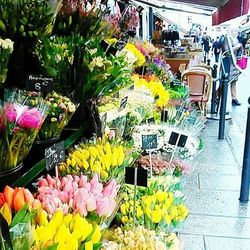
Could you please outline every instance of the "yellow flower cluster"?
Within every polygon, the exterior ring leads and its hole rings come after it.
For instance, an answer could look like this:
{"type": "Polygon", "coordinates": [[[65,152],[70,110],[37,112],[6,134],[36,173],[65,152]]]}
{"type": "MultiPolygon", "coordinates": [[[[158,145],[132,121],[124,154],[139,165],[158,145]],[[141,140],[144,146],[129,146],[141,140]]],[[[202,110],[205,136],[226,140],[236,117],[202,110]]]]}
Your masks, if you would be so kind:
{"type": "MultiPolygon", "coordinates": [[[[62,211],[57,211],[53,217],[49,222],[44,215],[37,215],[43,217],[38,226],[34,230],[34,241],[35,241],[33,250],[47,249],[49,247],[57,244],[57,250],[76,250],[84,248],[86,250],[93,250],[95,244],[100,242],[101,236],[100,226],[93,227],[86,219],[77,214],[73,215],[69,214],[64,217],[62,211]]],[[[44,214],[44,211],[40,212],[44,214]]]]}
{"type": "Polygon", "coordinates": [[[174,195],[170,192],[158,191],[154,194],[156,195],[151,195],[142,197],[142,207],[147,219],[149,219],[151,222],[156,224],[161,223],[169,225],[173,222],[175,224],[184,221],[185,219],[188,215],[188,211],[187,207],[183,204],[175,205],[174,202],[174,195]]]}
{"type": "MultiPolygon", "coordinates": [[[[165,192],[160,190],[153,195],[145,195],[140,198],[141,199],[136,201],[136,221],[140,224],[150,225],[159,224],[164,226],[178,223],[184,221],[188,214],[188,209],[184,204],[174,205],[174,196],[172,192],[165,192]]],[[[130,223],[130,225],[133,221],[133,200],[126,200],[120,207],[121,216],[121,220],[123,224],[130,223]]]]}
{"type": "Polygon", "coordinates": [[[132,78],[133,82],[134,80],[134,85],[139,88],[141,87],[145,87],[150,90],[155,99],[156,106],[161,109],[163,109],[167,106],[170,99],[170,97],[169,93],[164,87],[162,83],[159,78],[155,77],[152,77],[146,80],[138,75],[134,75],[132,78]]]}
{"type": "Polygon", "coordinates": [[[144,55],[137,49],[135,45],[131,43],[127,43],[125,47],[125,49],[131,52],[135,55],[137,59],[136,64],[137,67],[140,67],[144,65],[146,61],[144,55]]]}
{"type": "Polygon", "coordinates": [[[96,173],[100,176],[102,180],[107,180],[110,176],[115,168],[121,166],[125,159],[125,148],[121,145],[112,144],[105,139],[101,140],[98,140],[97,144],[81,144],[77,149],[70,153],[65,163],[60,164],[59,169],[62,174],[77,174],[83,172],[87,172],[96,173]]]}

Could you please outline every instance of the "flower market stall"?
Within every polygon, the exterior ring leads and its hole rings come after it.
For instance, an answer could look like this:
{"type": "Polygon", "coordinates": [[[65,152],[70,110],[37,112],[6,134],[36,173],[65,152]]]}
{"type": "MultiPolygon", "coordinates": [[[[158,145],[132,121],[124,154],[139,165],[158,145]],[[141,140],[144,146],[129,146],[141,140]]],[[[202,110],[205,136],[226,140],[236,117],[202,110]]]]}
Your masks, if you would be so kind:
{"type": "Polygon", "coordinates": [[[189,89],[175,78],[163,55],[151,43],[131,37],[137,24],[137,12],[135,7],[129,4],[125,5],[125,15],[112,14],[104,1],[57,0],[13,1],[0,0],[0,75],[1,93],[0,116],[0,249],[66,250],[129,249],[182,249],[177,232],[189,214],[183,190],[186,175],[191,171],[196,156],[202,148],[202,141],[198,138],[205,125],[205,119],[199,110],[189,102],[189,89]]]}

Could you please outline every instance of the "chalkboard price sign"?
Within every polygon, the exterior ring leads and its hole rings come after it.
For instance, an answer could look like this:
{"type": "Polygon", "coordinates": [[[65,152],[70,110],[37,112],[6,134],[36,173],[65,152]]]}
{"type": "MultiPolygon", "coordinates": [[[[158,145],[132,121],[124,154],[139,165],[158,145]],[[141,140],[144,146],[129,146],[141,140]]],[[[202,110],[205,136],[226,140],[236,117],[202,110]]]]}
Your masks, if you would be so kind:
{"type": "Polygon", "coordinates": [[[163,110],[161,113],[161,121],[163,122],[167,122],[168,116],[168,111],[167,110],[163,110]]]}
{"type": "Polygon", "coordinates": [[[142,135],[142,148],[143,150],[152,149],[156,149],[158,145],[157,142],[157,134],[152,134],[150,135],[142,135]]]}
{"type": "Polygon", "coordinates": [[[128,184],[134,185],[135,183],[139,186],[147,187],[147,179],[148,175],[147,170],[144,169],[140,167],[141,168],[137,168],[137,180],[136,180],[135,179],[135,168],[131,167],[126,167],[125,172],[125,183],[128,184]]]}
{"type": "Polygon", "coordinates": [[[65,159],[65,152],[64,145],[64,141],[61,141],[61,142],[53,144],[52,146],[46,149],[45,150],[46,167],[47,171],[49,171],[54,168],[65,159]]]}
{"type": "Polygon", "coordinates": [[[152,118],[150,118],[147,120],[148,124],[154,124],[155,122],[155,120],[153,116],[152,118]]]}
{"type": "Polygon", "coordinates": [[[120,105],[120,110],[121,110],[125,109],[127,104],[128,98],[128,96],[127,96],[123,98],[122,99],[120,105]]]}
{"type": "Polygon", "coordinates": [[[172,132],[169,140],[169,144],[173,145],[177,145],[179,147],[185,147],[188,137],[188,136],[181,134],[175,133],[177,132],[172,132]]]}
{"type": "Polygon", "coordinates": [[[44,75],[29,75],[26,82],[26,86],[27,90],[31,91],[42,92],[51,92],[53,89],[53,78],[42,76],[44,75]]]}

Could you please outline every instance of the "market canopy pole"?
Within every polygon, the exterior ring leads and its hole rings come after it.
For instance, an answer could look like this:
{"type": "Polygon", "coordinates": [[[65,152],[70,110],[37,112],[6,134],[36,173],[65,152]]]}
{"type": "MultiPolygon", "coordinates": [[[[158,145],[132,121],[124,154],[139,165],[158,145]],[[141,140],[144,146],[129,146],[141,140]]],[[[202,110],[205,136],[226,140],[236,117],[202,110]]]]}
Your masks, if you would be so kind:
{"type": "MultiPolygon", "coordinates": [[[[241,202],[246,202],[249,200],[249,196],[250,178],[250,105],[248,108],[247,124],[246,129],[245,145],[244,152],[243,165],[241,182],[240,199],[241,202]]],[[[248,100],[249,106],[250,104],[250,96],[248,100]]]]}
{"type": "Polygon", "coordinates": [[[151,7],[149,7],[149,40],[152,40],[153,38],[154,23],[154,19],[153,8],[151,7]]]}

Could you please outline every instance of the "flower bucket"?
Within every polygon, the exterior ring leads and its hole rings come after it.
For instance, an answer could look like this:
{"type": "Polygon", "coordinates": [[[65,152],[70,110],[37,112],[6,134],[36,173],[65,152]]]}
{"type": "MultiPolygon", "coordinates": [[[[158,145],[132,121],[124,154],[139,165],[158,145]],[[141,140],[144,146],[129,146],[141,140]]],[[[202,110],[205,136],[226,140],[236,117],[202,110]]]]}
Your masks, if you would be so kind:
{"type": "Polygon", "coordinates": [[[56,136],[52,138],[45,140],[35,140],[35,141],[32,147],[28,156],[24,161],[24,167],[25,171],[29,170],[31,168],[45,157],[45,149],[51,146],[60,140],[60,136],[56,136]]]}
{"type": "Polygon", "coordinates": [[[4,171],[0,172],[0,190],[2,190],[5,185],[10,185],[15,182],[18,178],[20,178],[22,173],[23,163],[20,163],[18,166],[8,171],[4,171]]]}

